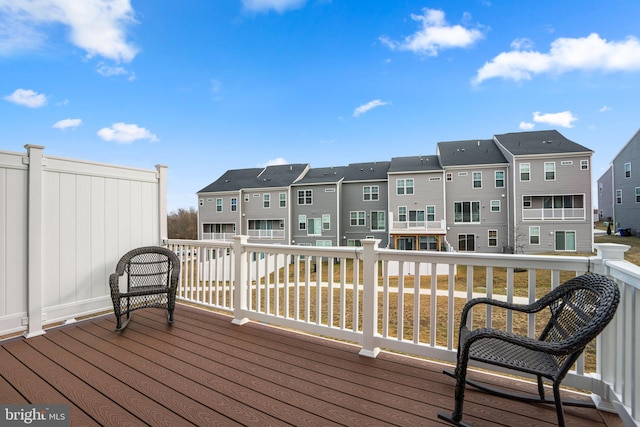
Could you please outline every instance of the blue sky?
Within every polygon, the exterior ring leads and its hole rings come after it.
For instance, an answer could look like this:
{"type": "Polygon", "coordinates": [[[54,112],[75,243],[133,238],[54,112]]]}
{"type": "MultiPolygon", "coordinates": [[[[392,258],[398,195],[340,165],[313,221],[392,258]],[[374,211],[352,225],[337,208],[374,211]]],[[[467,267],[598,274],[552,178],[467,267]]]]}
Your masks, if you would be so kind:
{"type": "Polygon", "coordinates": [[[336,166],[356,162],[389,160],[393,157],[436,154],[436,142],[470,139],[487,139],[498,133],[552,129],[595,151],[593,166],[594,181],[602,174],[612,158],[640,127],[640,1],[487,1],[229,0],[0,0],[0,150],[23,152],[25,144],[45,145],[45,154],[150,169],[157,164],[169,165],[169,211],[198,205],[195,193],[229,169],[250,168],[279,163],[310,163],[312,167],[336,166]]]}

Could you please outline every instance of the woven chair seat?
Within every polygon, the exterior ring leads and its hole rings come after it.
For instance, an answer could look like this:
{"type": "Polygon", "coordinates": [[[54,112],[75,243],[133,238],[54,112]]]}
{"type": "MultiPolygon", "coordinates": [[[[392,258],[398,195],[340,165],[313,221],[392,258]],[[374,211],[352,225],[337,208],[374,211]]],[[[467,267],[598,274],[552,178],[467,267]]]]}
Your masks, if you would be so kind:
{"type": "MultiPolygon", "coordinates": [[[[559,425],[564,426],[563,402],[560,397],[560,383],[589,343],[604,329],[614,316],[620,299],[620,294],[617,284],[608,277],[596,274],[586,274],[574,278],[553,290],[538,300],[528,305],[515,304],[487,298],[478,298],[468,301],[463,308],[460,323],[457,362],[454,373],[444,371],[456,379],[455,396],[455,408],[451,415],[438,411],[438,417],[455,425],[466,425],[462,420],[465,384],[469,384],[495,394],[530,402],[555,404],[559,425]],[[533,338],[491,328],[469,329],[471,309],[478,305],[488,305],[531,315],[548,309],[549,319],[539,337],[533,338]],[[476,361],[533,375],[537,378],[538,396],[534,397],[500,391],[466,379],[469,360],[476,361]],[[546,399],[543,379],[551,380],[554,400],[546,399]]],[[[573,402],[573,406],[594,406],[586,403],[573,402]]]]}
{"type": "Polygon", "coordinates": [[[144,308],[163,308],[167,310],[168,323],[173,323],[176,294],[180,271],[180,261],[175,253],[163,247],[149,246],[131,250],[122,257],[116,267],[116,271],[110,275],[109,280],[114,311],[117,320],[116,331],[123,330],[127,325],[131,317],[131,312],[144,308]],[[121,290],[121,282],[126,284],[126,290],[121,290]],[[122,316],[126,316],[125,323],[121,321],[122,316]]]}

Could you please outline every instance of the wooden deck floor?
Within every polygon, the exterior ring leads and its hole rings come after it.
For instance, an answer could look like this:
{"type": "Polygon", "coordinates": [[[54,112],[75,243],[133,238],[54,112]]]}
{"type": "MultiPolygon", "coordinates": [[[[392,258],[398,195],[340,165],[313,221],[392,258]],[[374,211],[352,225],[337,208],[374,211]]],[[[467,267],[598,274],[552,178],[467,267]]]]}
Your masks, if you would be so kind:
{"type": "MultiPolygon", "coordinates": [[[[137,311],[125,332],[114,333],[114,316],[101,317],[49,330],[45,335],[29,339],[15,338],[0,343],[0,403],[35,404],[70,404],[71,425],[85,426],[98,425],[122,426],[129,425],[178,426],[184,425],[317,426],[321,425],[372,426],[392,425],[409,426],[442,425],[435,413],[440,409],[452,410],[453,404],[453,380],[442,374],[442,366],[428,361],[382,352],[376,360],[358,356],[358,347],[254,323],[241,326],[232,325],[228,316],[178,304],[174,326],[167,326],[163,311],[151,309],[137,311]]],[[[464,418],[478,426],[500,425],[521,427],[556,425],[555,409],[515,402],[468,390],[464,418]]],[[[619,418],[587,408],[565,408],[568,426],[592,426],[619,425],[619,418]]]]}

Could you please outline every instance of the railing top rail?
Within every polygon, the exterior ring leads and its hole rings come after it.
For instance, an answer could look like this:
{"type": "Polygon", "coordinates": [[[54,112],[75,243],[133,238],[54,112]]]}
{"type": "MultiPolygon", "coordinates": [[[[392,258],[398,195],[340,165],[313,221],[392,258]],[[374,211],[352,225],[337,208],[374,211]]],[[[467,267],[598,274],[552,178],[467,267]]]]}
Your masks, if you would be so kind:
{"type": "Polygon", "coordinates": [[[229,248],[233,246],[233,241],[225,240],[197,240],[175,239],[166,239],[163,243],[167,245],[173,245],[196,246],[208,247],[223,248],[229,248]]]}

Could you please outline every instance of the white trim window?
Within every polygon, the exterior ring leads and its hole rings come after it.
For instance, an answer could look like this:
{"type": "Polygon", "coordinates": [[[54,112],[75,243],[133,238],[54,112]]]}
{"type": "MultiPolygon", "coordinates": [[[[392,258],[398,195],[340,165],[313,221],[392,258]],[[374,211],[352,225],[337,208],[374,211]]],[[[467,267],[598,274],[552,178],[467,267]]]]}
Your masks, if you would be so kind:
{"type": "Polygon", "coordinates": [[[494,229],[490,229],[489,231],[488,229],[488,246],[491,247],[497,247],[498,245],[498,230],[494,229]]]}
{"type": "Polygon", "coordinates": [[[221,198],[216,198],[216,212],[223,212],[223,199],[221,198]]]}
{"type": "Polygon", "coordinates": [[[640,203],[640,187],[635,187],[635,201],[636,203],[640,203]]]}
{"type": "Polygon", "coordinates": [[[308,189],[310,190],[298,190],[297,195],[298,201],[298,205],[312,205],[313,203],[313,190],[308,189]]]}
{"type": "Polygon", "coordinates": [[[446,175],[446,181],[449,182],[453,181],[453,173],[449,172],[447,172],[446,175]]]}
{"type": "Polygon", "coordinates": [[[482,187],[482,172],[472,172],[472,187],[475,189],[481,189],[482,187]]]}
{"type": "Polygon", "coordinates": [[[458,250],[461,252],[475,252],[475,234],[458,234],[458,250]]]}
{"type": "Polygon", "coordinates": [[[396,182],[396,194],[399,195],[409,195],[414,194],[414,179],[412,178],[408,178],[406,179],[398,179],[396,182]]]}
{"type": "Polygon", "coordinates": [[[454,223],[480,223],[480,201],[469,201],[467,202],[454,202],[454,223]]]}
{"type": "Polygon", "coordinates": [[[350,225],[353,226],[366,226],[366,218],[365,211],[351,211],[350,214],[350,225]]]}
{"type": "Polygon", "coordinates": [[[538,226],[530,226],[529,229],[529,244],[532,245],[539,245],[540,243],[540,227],[538,226]]]}
{"type": "Polygon", "coordinates": [[[306,215],[299,215],[298,218],[298,229],[301,230],[306,230],[306,225],[307,221],[306,219],[306,215]]]}
{"type": "Polygon", "coordinates": [[[231,212],[236,212],[237,210],[237,200],[239,200],[235,197],[232,197],[230,200],[230,208],[231,212]]]}
{"type": "Polygon", "coordinates": [[[318,236],[322,235],[322,229],[321,218],[309,218],[307,221],[307,235],[310,236],[318,236]]]}
{"type": "Polygon", "coordinates": [[[628,162],[624,164],[624,169],[625,179],[631,178],[631,164],[632,163],[628,162]]]}
{"type": "Polygon", "coordinates": [[[586,160],[580,160],[580,169],[583,170],[588,170],[589,168],[589,160],[584,159],[586,160]]]}
{"type": "Polygon", "coordinates": [[[407,207],[405,206],[399,206],[398,209],[398,221],[401,222],[406,222],[407,220],[407,207]]]}
{"type": "Polygon", "coordinates": [[[491,200],[490,203],[490,208],[491,212],[500,212],[501,210],[501,201],[499,200],[491,200]]]}
{"type": "Polygon", "coordinates": [[[386,219],[384,211],[371,211],[371,231],[384,231],[386,228],[386,219]]]}
{"type": "Polygon", "coordinates": [[[498,188],[504,188],[504,171],[495,171],[495,187],[498,188]]]}
{"type": "Polygon", "coordinates": [[[375,201],[379,200],[379,186],[377,185],[373,185],[371,186],[364,186],[363,189],[363,200],[366,201],[375,201]]]}
{"type": "Polygon", "coordinates": [[[616,192],[616,204],[622,204],[622,189],[617,189],[616,192]]]}
{"type": "Polygon", "coordinates": [[[427,205],[426,208],[426,220],[429,222],[434,222],[435,220],[435,206],[433,205],[427,205]]]}
{"type": "Polygon", "coordinates": [[[556,177],[556,167],[555,162],[546,162],[544,163],[545,181],[555,181],[556,177]]]}
{"type": "Polygon", "coordinates": [[[530,163],[520,163],[519,165],[520,179],[521,182],[529,181],[531,180],[530,167],[530,163]]]}
{"type": "Polygon", "coordinates": [[[264,195],[263,193],[263,208],[270,208],[270,195],[269,193],[265,193],[264,195]]]}
{"type": "Polygon", "coordinates": [[[322,214],[322,229],[325,230],[330,230],[331,228],[331,220],[330,222],[331,215],[329,214],[322,214]]]}
{"type": "Polygon", "coordinates": [[[555,251],[576,251],[576,231],[555,231],[555,251]]]}
{"type": "Polygon", "coordinates": [[[287,204],[287,194],[288,193],[283,192],[279,193],[279,207],[282,208],[286,208],[287,204]]]}

